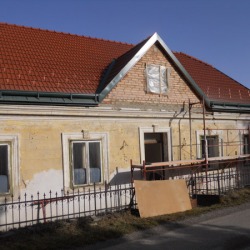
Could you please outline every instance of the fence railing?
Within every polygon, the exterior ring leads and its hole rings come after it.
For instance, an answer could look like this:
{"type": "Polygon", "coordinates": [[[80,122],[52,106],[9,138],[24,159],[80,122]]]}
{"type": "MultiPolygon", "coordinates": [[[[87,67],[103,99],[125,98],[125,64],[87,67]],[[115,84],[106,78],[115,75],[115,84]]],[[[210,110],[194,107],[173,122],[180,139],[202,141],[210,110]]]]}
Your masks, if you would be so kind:
{"type": "Polygon", "coordinates": [[[250,167],[242,166],[236,166],[228,168],[214,170],[206,172],[204,171],[196,174],[188,180],[188,184],[189,192],[192,196],[198,194],[221,195],[225,194],[231,190],[243,188],[246,186],[250,186],[250,167]]]}
{"type": "Polygon", "coordinates": [[[225,193],[233,189],[241,188],[246,186],[250,186],[250,163],[249,159],[239,158],[241,159],[224,159],[209,161],[207,166],[204,161],[194,164],[190,165],[174,166],[165,166],[164,162],[153,165],[131,165],[131,169],[132,181],[134,180],[133,176],[133,172],[136,167],[141,174],[139,178],[143,178],[145,180],[157,180],[180,179],[185,179],[187,184],[188,190],[191,197],[192,197],[196,194],[215,194],[220,195],[225,193]]]}
{"type": "MultiPolygon", "coordinates": [[[[86,188],[74,190],[65,193],[62,189],[61,194],[49,192],[48,195],[39,193],[29,196],[26,194],[15,199],[12,197],[6,197],[0,204],[0,231],[7,231],[11,229],[57,220],[66,219],[71,219],[88,216],[96,216],[132,208],[136,208],[136,196],[133,184],[127,184],[110,186],[105,183],[104,187],[95,185],[91,188],[86,188]]],[[[168,179],[185,179],[186,181],[190,197],[193,197],[197,194],[215,194],[219,195],[224,194],[230,190],[241,188],[250,185],[250,168],[249,164],[240,164],[238,162],[224,166],[220,165],[217,169],[205,171],[191,172],[187,169],[178,170],[178,174],[171,169],[171,173],[168,173],[168,179]]]]}
{"type": "Polygon", "coordinates": [[[106,185],[103,187],[99,187],[95,185],[91,188],[73,190],[72,193],[67,192],[66,195],[62,190],[61,194],[49,192],[49,195],[37,193],[38,194],[29,196],[25,193],[23,197],[19,196],[15,201],[13,197],[5,198],[4,200],[0,205],[0,231],[7,231],[11,229],[32,225],[37,223],[41,223],[55,220],[70,219],[87,216],[96,216],[122,210],[133,207],[135,203],[134,189],[131,184],[110,186],[106,185]]]}

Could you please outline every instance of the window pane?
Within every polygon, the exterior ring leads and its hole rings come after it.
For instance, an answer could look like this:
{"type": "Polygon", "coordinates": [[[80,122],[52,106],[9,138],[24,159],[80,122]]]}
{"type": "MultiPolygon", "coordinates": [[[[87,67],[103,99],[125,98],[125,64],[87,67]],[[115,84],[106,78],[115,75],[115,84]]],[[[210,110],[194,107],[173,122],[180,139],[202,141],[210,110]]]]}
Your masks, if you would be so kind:
{"type": "Polygon", "coordinates": [[[216,136],[212,137],[208,137],[207,139],[208,149],[208,157],[218,157],[219,155],[219,144],[218,137],[216,136]]]}
{"type": "Polygon", "coordinates": [[[0,193],[5,193],[9,191],[9,186],[8,169],[8,146],[6,145],[0,145],[0,193]]]}
{"type": "Polygon", "coordinates": [[[86,179],[86,144],[84,143],[73,143],[73,176],[74,180],[73,181],[75,185],[85,184],[87,183],[86,179]]]}
{"type": "MultiPolygon", "coordinates": [[[[216,157],[220,156],[219,153],[219,140],[218,136],[206,136],[207,141],[207,145],[208,157],[216,157]]],[[[201,146],[202,158],[206,157],[205,156],[205,143],[204,136],[201,136],[201,146]]]]}
{"type": "Polygon", "coordinates": [[[89,142],[89,158],[90,176],[90,183],[101,182],[101,161],[100,146],[100,142],[89,142]]]}
{"type": "Polygon", "coordinates": [[[244,135],[243,140],[243,152],[244,154],[248,154],[249,152],[249,135],[244,135]]]}

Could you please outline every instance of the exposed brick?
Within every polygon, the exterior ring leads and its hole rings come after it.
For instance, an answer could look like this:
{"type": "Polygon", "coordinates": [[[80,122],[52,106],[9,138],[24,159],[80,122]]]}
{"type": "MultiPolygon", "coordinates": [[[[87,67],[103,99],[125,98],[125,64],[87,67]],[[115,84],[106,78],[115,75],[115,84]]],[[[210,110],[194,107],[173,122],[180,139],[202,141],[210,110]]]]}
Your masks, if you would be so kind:
{"type": "Polygon", "coordinates": [[[104,104],[122,102],[120,101],[131,103],[131,102],[146,103],[173,104],[180,104],[184,102],[188,103],[189,99],[193,102],[197,102],[199,100],[195,94],[190,88],[185,81],[179,74],[167,59],[154,44],[143,57],[127,74],[118,84],[108,95],[103,101],[104,104]],[[162,95],[150,93],[146,93],[146,86],[145,65],[150,64],[165,65],[166,67],[171,68],[171,74],[169,78],[169,87],[167,95],[162,95]]]}

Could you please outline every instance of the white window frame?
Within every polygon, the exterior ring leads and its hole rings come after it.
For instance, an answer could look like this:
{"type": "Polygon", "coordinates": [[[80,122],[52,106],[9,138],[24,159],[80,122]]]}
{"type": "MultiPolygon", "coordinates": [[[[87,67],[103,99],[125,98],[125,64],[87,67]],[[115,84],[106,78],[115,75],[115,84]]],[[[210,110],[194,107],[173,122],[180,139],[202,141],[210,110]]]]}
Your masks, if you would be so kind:
{"type": "Polygon", "coordinates": [[[1,193],[0,192],[0,196],[13,195],[20,192],[19,191],[19,161],[18,142],[18,135],[6,135],[0,134],[0,145],[7,145],[8,147],[8,173],[9,189],[7,192],[1,193]]]}
{"type": "MultiPolygon", "coordinates": [[[[224,155],[223,142],[223,131],[221,130],[206,130],[206,136],[218,136],[219,138],[219,157],[220,157],[224,155]]],[[[197,130],[196,133],[196,148],[197,158],[200,159],[202,158],[201,145],[201,139],[200,141],[201,136],[204,136],[204,130],[197,130]]]]}
{"type": "MultiPolygon", "coordinates": [[[[65,191],[69,191],[72,190],[73,185],[71,172],[72,167],[71,164],[72,160],[71,159],[71,154],[70,149],[72,140],[73,141],[100,141],[101,143],[102,169],[102,181],[109,181],[108,168],[108,151],[109,153],[108,144],[108,133],[88,132],[86,138],[83,132],[79,132],[73,133],[75,132],[71,133],[62,133],[62,141],[63,159],[64,187],[65,191]]],[[[80,186],[86,186],[86,184],[82,185],[80,186]]],[[[79,185],[78,185],[74,187],[79,187],[79,185]]],[[[94,184],[89,184],[90,186],[94,184]]]]}
{"type": "Polygon", "coordinates": [[[249,154],[249,151],[250,151],[249,149],[250,145],[249,138],[248,130],[246,133],[244,130],[242,134],[240,131],[239,135],[241,144],[239,147],[239,151],[241,155],[245,155],[249,154]],[[247,150],[248,152],[244,152],[245,147],[244,143],[245,145],[245,137],[247,137],[248,147],[247,145],[248,149],[247,150]]]}
{"type": "Polygon", "coordinates": [[[101,175],[101,179],[98,183],[97,181],[96,184],[104,182],[103,181],[103,177],[102,160],[102,142],[99,140],[74,140],[70,142],[71,148],[71,164],[72,162],[71,171],[71,178],[72,184],[74,187],[78,187],[87,185],[91,185],[95,184],[91,182],[90,179],[90,175],[89,156],[89,144],[92,143],[99,143],[100,151],[100,158],[101,162],[100,167],[101,175]],[[86,170],[86,183],[80,184],[75,184],[74,177],[74,170],[73,163],[74,159],[73,144],[78,144],[76,143],[82,144],[83,142],[86,146],[85,150],[86,150],[85,154],[85,158],[86,170]]]}
{"type": "MultiPolygon", "coordinates": [[[[166,67],[161,65],[149,64],[147,65],[146,66],[146,70],[147,88],[147,92],[154,93],[154,94],[158,94],[162,95],[167,94],[169,85],[169,69],[166,67]],[[152,90],[152,85],[150,88],[150,81],[152,78],[149,74],[149,68],[154,66],[155,70],[158,70],[159,86],[157,90],[152,90]],[[162,70],[165,70],[165,83],[162,75],[162,70]],[[167,91],[163,91],[162,88],[163,83],[166,90],[167,91]]],[[[155,85],[154,88],[156,88],[155,85]]]]}
{"type": "Polygon", "coordinates": [[[172,159],[172,137],[171,128],[169,127],[160,127],[153,125],[150,127],[139,127],[139,132],[140,150],[140,157],[141,165],[145,159],[145,148],[144,134],[147,133],[167,133],[168,135],[168,152],[169,161],[173,160],[172,159]]]}

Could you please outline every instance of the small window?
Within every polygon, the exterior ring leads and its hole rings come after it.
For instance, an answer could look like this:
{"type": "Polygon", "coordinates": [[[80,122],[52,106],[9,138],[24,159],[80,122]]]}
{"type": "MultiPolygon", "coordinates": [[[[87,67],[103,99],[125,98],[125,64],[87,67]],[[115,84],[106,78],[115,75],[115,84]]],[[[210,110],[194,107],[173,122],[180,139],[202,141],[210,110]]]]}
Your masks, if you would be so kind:
{"type": "Polygon", "coordinates": [[[0,147],[0,194],[8,193],[10,192],[10,188],[9,184],[10,182],[10,178],[9,171],[10,173],[9,158],[9,145],[5,145],[1,144],[0,147]]]}
{"type": "MultiPolygon", "coordinates": [[[[212,136],[206,136],[207,144],[207,148],[208,158],[212,157],[216,157],[220,156],[219,149],[219,137],[216,135],[212,136]]],[[[201,146],[202,158],[205,158],[205,150],[206,152],[204,136],[201,136],[201,146]]]]}
{"type": "Polygon", "coordinates": [[[101,149],[101,145],[100,141],[72,141],[72,178],[73,186],[84,185],[96,183],[100,183],[102,180],[102,172],[101,149]]]}
{"type": "Polygon", "coordinates": [[[163,66],[157,65],[147,65],[146,67],[147,85],[147,91],[152,93],[161,94],[165,94],[167,93],[168,85],[167,68],[163,66]]]}
{"type": "Polygon", "coordinates": [[[243,137],[243,154],[249,154],[250,150],[249,152],[249,135],[248,134],[244,134],[243,137]]]}

